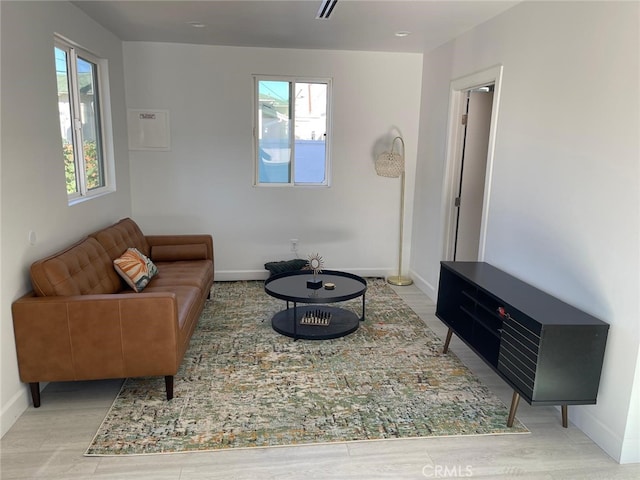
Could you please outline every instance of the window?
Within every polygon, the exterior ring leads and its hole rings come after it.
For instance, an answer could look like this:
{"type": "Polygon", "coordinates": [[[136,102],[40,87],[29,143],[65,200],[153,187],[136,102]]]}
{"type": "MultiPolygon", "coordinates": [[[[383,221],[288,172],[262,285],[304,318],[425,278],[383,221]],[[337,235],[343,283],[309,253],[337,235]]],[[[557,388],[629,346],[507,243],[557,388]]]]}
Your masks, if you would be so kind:
{"type": "Polygon", "coordinates": [[[329,185],[329,151],[327,140],[329,125],[329,104],[331,81],[327,79],[306,79],[283,77],[261,77],[255,76],[255,185],[329,185]]]}
{"type": "Polygon", "coordinates": [[[57,84],[59,117],[67,192],[70,204],[81,199],[103,193],[110,190],[109,173],[112,169],[106,161],[102,105],[104,96],[103,88],[107,87],[106,62],[62,40],[57,38],[54,47],[57,84]]]}

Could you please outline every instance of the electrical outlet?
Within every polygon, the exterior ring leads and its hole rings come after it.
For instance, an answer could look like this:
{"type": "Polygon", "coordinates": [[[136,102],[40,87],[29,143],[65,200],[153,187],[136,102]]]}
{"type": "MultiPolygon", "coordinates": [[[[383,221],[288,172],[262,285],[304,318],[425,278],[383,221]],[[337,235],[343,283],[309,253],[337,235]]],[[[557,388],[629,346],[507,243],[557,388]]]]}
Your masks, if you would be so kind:
{"type": "Polygon", "coordinates": [[[290,248],[292,252],[297,252],[298,244],[298,239],[290,239],[290,248]]]}

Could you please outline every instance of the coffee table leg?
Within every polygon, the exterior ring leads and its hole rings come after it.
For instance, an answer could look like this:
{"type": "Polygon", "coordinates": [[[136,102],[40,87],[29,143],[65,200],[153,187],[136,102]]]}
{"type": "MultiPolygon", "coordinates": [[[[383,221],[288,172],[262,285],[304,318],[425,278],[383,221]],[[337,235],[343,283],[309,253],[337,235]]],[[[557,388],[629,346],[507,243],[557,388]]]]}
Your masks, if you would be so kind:
{"type": "Polygon", "coordinates": [[[360,321],[365,321],[365,295],[363,292],[362,299],[362,317],[361,315],[360,321]]]}
{"type": "Polygon", "coordinates": [[[294,341],[297,341],[298,337],[297,334],[297,323],[298,325],[297,316],[298,318],[297,311],[297,302],[293,302],[293,311],[294,309],[293,316],[293,327],[294,341]]]}

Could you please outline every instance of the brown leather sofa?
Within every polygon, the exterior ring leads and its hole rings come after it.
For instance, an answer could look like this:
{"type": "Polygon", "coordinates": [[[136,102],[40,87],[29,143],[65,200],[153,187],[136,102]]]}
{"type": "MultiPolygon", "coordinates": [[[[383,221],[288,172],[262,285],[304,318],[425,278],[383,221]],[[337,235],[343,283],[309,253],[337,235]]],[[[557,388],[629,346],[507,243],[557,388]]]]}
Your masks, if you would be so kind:
{"type": "Polygon", "coordinates": [[[167,400],[173,398],[173,382],[212,286],[214,277],[213,241],[211,235],[144,235],[133,220],[126,218],[83,239],[64,250],[32,264],[30,271],[33,291],[15,301],[12,305],[14,328],[20,378],[30,386],[34,407],[40,407],[39,382],[68,381],[164,375],[167,400]],[[136,248],[154,262],[159,272],[140,293],[136,293],[120,278],[112,263],[130,247],[136,248]]]}

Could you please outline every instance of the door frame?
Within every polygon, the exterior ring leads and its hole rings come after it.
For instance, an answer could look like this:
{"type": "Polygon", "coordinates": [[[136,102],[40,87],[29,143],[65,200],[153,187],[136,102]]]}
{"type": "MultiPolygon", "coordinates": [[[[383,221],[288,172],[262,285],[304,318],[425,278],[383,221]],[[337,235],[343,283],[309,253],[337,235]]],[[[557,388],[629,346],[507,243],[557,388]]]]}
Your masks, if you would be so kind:
{"type": "Polygon", "coordinates": [[[493,165],[499,106],[501,93],[503,65],[496,65],[485,70],[451,80],[449,102],[449,115],[447,131],[447,152],[443,177],[443,188],[441,201],[443,222],[442,227],[442,260],[452,260],[454,249],[456,218],[456,208],[454,204],[458,191],[457,187],[460,179],[460,167],[464,134],[464,127],[461,121],[461,117],[464,112],[467,91],[476,88],[493,84],[494,88],[487,157],[478,257],[478,261],[483,261],[485,255],[487,227],[487,221],[491,191],[493,165]]]}

